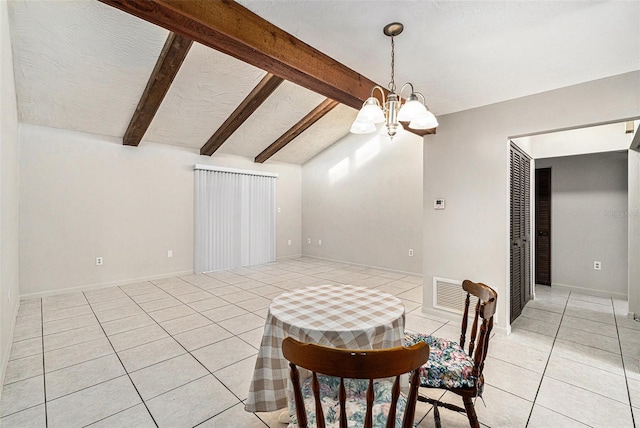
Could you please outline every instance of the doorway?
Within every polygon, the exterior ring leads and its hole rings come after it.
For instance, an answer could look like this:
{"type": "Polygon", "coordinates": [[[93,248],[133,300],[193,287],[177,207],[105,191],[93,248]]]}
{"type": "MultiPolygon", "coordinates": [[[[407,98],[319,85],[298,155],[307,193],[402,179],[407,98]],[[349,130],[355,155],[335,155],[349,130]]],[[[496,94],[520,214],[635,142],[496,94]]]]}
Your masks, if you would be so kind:
{"type": "Polygon", "coordinates": [[[536,227],[535,242],[535,284],[551,285],[551,168],[541,168],[535,170],[535,223],[536,227]]]}

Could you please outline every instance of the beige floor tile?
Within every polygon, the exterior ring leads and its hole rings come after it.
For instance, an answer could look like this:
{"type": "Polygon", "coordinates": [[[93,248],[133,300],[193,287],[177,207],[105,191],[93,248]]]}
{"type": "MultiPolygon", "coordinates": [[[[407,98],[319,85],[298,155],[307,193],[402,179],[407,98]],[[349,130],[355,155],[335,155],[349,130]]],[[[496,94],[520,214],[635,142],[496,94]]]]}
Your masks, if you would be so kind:
{"type": "Polygon", "coordinates": [[[629,404],[623,404],[617,401],[545,376],[541,386],[536,403],[551,410],[590,426],[605,427],[633,427],[629,404]]]}
{"type": "Polygon", "coordinates": [[[127,306],[104,310],[105,311],[96,312],[96,316],[101,324],[103,323],[123,318],[127,318],[135,315],[144,314],[144,311],[137,305],[133,303],[127,306]]]}
{"type": "Polygon", "coordinates": [[[567,307],[565,313],[566,316],[571,316],[577,318],[603,323],[614,325],[616,323],[614,315],[612,313],[597,311],[571,307],[567,307]]]}
{"type": "Polygon", "coordinates": [[[533,405],[533,403],[499,389],[495,388],[490,385],[486,385],[483,395],[483,400],[477,399],[475,403],[475,407],[478,418],[481,422],[491,427],[525,427],[533,405]]]}
{"type": "Polygon", "coordinates": [[[124,368],[115,354],[112,354],[67,367],[63,369],[47,373],[46,380],[46,384],[47,400],[51,400],[121,376],[125,374],[124,368]]]}
{"type": "Polygon", "coordinates": [[[149,282],[140,282],[142,283],[137,283],[125,285],[118,287],[128,295],[131,296],[139,295],[143,294],[147,294],[159,290],[153,283],[149,282]]]}
{"type": "Polygon", "coordinates": [[[134,372],[129,374],[141,397],[146,401],[170,390],[186,384],[209,374],[209,372],[192,356],[188,354],[185,354],[169,359],[134,372]]]}
{"type": "Polygon", "coordinates": [[[191,330],[175,335],[174,339],[178,341],[184,348],[191,352],[197,349],[228,338],[232,336],[232,334],[216,324],[212,324],[191,330]]]}
{"type": "Polygon", "coordinates": [[[139,304],[145,303],[157,300],[167,299],[173,297],[164,291],[160,289],[155,289],[157,290],[151,292],[142,294],[138,294],[130,296],[133,301],[139,304]]]}
{"type": "Polygon", "coordinates": [[[199,312],[202,312],[228,305],[230,303],[218,297],[213,297],[205,300],[189,303],[188,307],[189,305],[193,309],[199,312]]]}
{"type": "Polygon", "coordinates": [[[634,407],[640,408],[640,380],[634,379],[627,379],[628,383],[628,387],[631,404],[634,407]]]}
{"type": "Polygon", "coordinates": [[[44,403],[44,376],[39,376],[27,379],[3,386],[2,395],[0,398],[0,417],[4,417],[24,410],[35,406],[44,403]]]}
{"type": "Polygon", "coordinates": [[[97,313],[113,309],[128,307],[136,307],[137,305],[130,297],[127,296],[116,299],[93,303],[89,306],[97,313]]]}
{"type": "Polygon", "coordinates": [[[43,353],[42,338],[34,338],[32,339],[27,339],[22,341],[12,342],[9,360],[12,360],[43,353]]]}
{"type": "Polygon", "coordinates": [[[251,313],[232,318],[217,322],[219,325],[232,333],[236,335],[252,330],[256,328],[263,327],[265,323],[265,319],[259,316],[251,313]]]}
{"type": "Polygon", "coordinates": [[[109,287],[96,290],[92,290],[84,292],[85,296],[87,300],[90,304],[112,300],[127,297],[126,293],[125,293],[118,287],[109,287]]]}
{"type": "Polygon", "coordinates": [[[43,314],[43,318],[45,322],[54,321],[67,318],[75,317],[79,315],[87,315],[93,313],[91,306],[87,304],[83,304],[83,305],[60,309],[52,310],[45,310],[43,314]]]}
{"type": "MultiPolygon", "coordinates": [[[[405,315],[405,330],[413,332],[417,332],[427,334],[432,334],[437,335],[435,332],[445,324],[443,322],[437,321],[427,317],[420,313],[410,313],[405,315]]],[[[459,330],[458,335],[459,337],[459,330]]]]}
{"type": "Polygon", "coordinates": [[[166,294],[166,297],[141,303],[139,304],[141,308],[147,312],[151,312],[182,305],[184,304],[181,301],[170,295],[166,294]]]}
{"type": "Polygon", "coordinates": [[[143,368],[180,355],[186,353],[183,347],[178,344],[173,338],[169,337],[118,352],[118,355],[128,373],[136,371],[143,368]]]}
{"type": "Polygon", "coordinates": [[[259,349],[263,336],[264,332],[264,327],[260,327],[255,329],[254,329],[238,335],[237,336],[255,348],[259,349]]]}
{"type": "Polygon", "coordinates": [[[210,372],[215,372],[223,368],[257,354],[257,350],[240,339],[236,337],[223,340],[199,349],[192,353],[210,372]]]}
{"type": "Polygon", "coordinates": [[[85,342],[51,351],[45,352],[44,356],[45,366],[45,373],[57,370],[110,354],[114,352],[112,346],[106,338],[99,339],[85,342]]]}
{"type": "Polygon", "coordinates": [[[549,377],[604,396],[618,401],[624,404],[629,402],[624,374],[615,374],[593,366],[587,365],[554,355],[552,355],[547,366],[545,373],[545,377],[549,377]]]}
{"type": "Polygon", "coordinates": [[[18,359],[8,361],[6,368],[4,382],[5,385],[36,376],[43,375],[43,358],[42,353],[18,359]]]}
{"type": "Polygon", "coordinates": [[[507,336],[497,335],[490,340],[488,355],[501,360],[533,371],[539,373],[543,373],[549,356],[549,352],[545,352],[509,341],[507,336]]]}
{"type": "Polygon", "coordinates": [[[620,352],[620,345],[617,338],[610,337],[588,332],[586,331],[568,327],[561,325],[556,338],[581,344],[602,350],[616,353],[620,352]]]}
{"type": "Polygon", "coordinates": [[[49,335],[43,337],[44,343],[44,348],[46,352],[85,342],[91,341],[103,338],[105,338],[105,334],[100,325],[96,323],[88,326],[49,335]]]}
{"type": "Polygon", "coordinates": [[[423,291],[422,287],[416,287],[408,290],[398,294],[397,295],[398,298],[404,299],[418,303],[422,304],[423,298],[423,291]]]}
{"type": "Polygon", "coordinates": [[[214,372],[215,377],[219,380],[232,392],[241,400],[246,400],[253,375],[257,356],[253,356],[240,361],[214,372]]]}
{"type": "Polygon", "coordinates": [[[83,315],[66,318],[48,322],[44,322],[43,327],[43,335],[49,335],[79,328],[98,324],[96,317],[93,313],[91,314],[83,315]]]}
{"type": "Polygon", "coordinates": [[[562,326],[582,330],[589,332],[614,338],[617,338],[617,329],[615,325],[574,317],[565,315],[562,321],[562,326]]]}
{"type": "Polygon", "coordinates": [[[541,321],[536,319],[528,318],[524,316],[520,316],[512,323],[512,327],[516,329],[521,329],[530,331],[551,337],[555,337],[558,330],[558,324],[541,321]]]}
{"type": "Polygon", "coordinates": [[[201,314],[196,313],[182,317],[178,318],[167,321],[160,324],[169,334],[174,335],[191,330],[202,327],[212,324],[212,321],[201,314]]]}
{"type": "Polygon", "coordinates": [[[181,305],[176,306],[151,312],[149,314],[155,321],[159,323],[170,320],[193,314],[196,312],[188,306],[183,304],[179,304],[181,305]]]}
{"type": "Polygon", "coordinates": [[[522,311],[521,316],[545,322],[551,324],[559,325],[562,318],[562,314],[554,312],[531,307],[530,307],[528,303],[522,311]]]}
{"type": "MultiPolygon", "coordinates": [[[[256,311],[262,309],[268,308],[272,300],[262,297],[256,297],[251,299],[241,301],[234,303],[238,306],[246,310],[251,312],[256,311]]],[[[225,295],[225,300],[227,297],[225,295]]]]}
{"type": "Polygon", "coordinates": [[[533,402],[535,398],[542,379],[542,374],[534,372],[507,362],[490,357],[486,357],[484,371],[485,382],[490,385],[507,392],[533,402]]]}
{"type": "Polygon", "coordinates": [[[552,356],[562,357],[569,360],[588,365],[620,375],[623,375],[622,356],[616,353],[605,351],[577,343],[564,340],[558,338],[553,349],[552,356]]]}
{"type": "Polygon", "coordinates": [[[156,426],[146,408],[143,404],[139,404],[119,412],[111,416],[105,418],[95,423],[88,425],[91,428],[122,428],[126,427],[137,428],[155,428],[156,426]]]}
{"type": "MultiPolygon", "coordinates": [[[[513,329],[510,335],[506,336],[496,332],[493,337],[501,337],[511,343],[515,343],[523,346],[539,350],[546,353],[550,353],[554,344],[555,338],[526,330],[513,329]]],[[[491,348],[491,340],[489,346],[491,348]]]]}
{"type": "Polygon", "coordinates": [[[160,428],[167,427],[175,428],[196,426],[201,423],[239,403],[238,399],[231,393],[217,380],[210,375],[177,388],[148,401],[147,405],[156,422],[160,428]],[[204,407],[202,403],[209,403],[204,407]]]}
{"type": "Polygon", "coordinates": [[[212,321],[218,322],[235,317],[246,314],[251,313],[235,305],[230,305],[225,306],[203,312],[201,313],[212,321]]]}
{"type": "Polygon", "coordinates": [[[189,293],[180,295],[177,297],[181,302],[186,303],[190,303],[194,302],[208,299],[214,296],[205,291],[198,289],[199,290],[189,293]]]}
{"type": "Polygon", "coordinates": [[[124,351],[124,350],[148,343],[161,339],[168,338],[169,334],[161,327],[157,325],[151,325],[109,336],[109,340],[116,352],[124,351]]]}
{"type": "Polygon", "coordinates": [[[53,428],[61,427],[65,428],[82,427],[106,418],[141,402],[141,400],[127,375],[116,378],[65,396],[47,402],[47,413],[48,427],[53,428]]]}
{"type": "Polygon", "coordinates": [[[46,428],[45,404],[41,404],[2,418],[0,418],[0,426],[4,428],[46,428]]]}
{"type": "Polygon", "coordinates": [[[137,315],[103,323],[101,325],[105,333],[109,336],[127,331],[146,326],[156,324],[154,320],[146,314],[137,315]]]}
{"type": "MultiPolygon", "coordinates": [[[[240,403],[207,420],[207,421],[197,427],[202,428],[225,428],[237,426],[237,427],[250,428],[265,428],[265,424],[260,418],[260,417],[253,413],[245,412],[243,403],[240,403]]],[[[284,428],[287,426],[282,423],[280,428],[284,428]]]]}
{"type": "Polygon", "coordinates": [[[532,412],[527,428],[585,428],[589,426],[546,408],[539,405],[535,405],[532,412]]]}

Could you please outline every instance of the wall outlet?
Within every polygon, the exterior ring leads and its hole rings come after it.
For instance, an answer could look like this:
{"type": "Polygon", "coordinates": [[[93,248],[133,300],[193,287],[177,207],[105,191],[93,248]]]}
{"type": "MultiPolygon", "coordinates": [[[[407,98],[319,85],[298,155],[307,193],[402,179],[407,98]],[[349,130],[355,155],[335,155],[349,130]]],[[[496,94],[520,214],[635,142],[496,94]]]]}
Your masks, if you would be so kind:
{"type": "Polygon", "coordinates": [[[287,241],[288,246],[291,246],[292,245],[292,241],[290,240],[287,241]]]}
{"type": "Polygon", "coordinates": [[[280,213],[281,211],[281,207],[277,207],[277,212],[280,213]]]}
{"type": "Polygon", "coordinates": [[[311,244],[311,238],[308,238],[307,240],[307,244],[311,244]]]}
{"type": "Polygon", "coordinates": [[[96,266],[102,266],[103,264],[103,257],[96,257],[96,266]]]}
{"type": "Polygon", "coordinates": [[[172,258],[173,256],[173,252],[172,250],[168,250],[167,255],[168,258],[172,258]]]}
{"type": "Polygon", "coordinates": [[[414,256],[414,252],[413,249],[409,249],[408,254],[408,255],[412,257],[414,256]]]}
{"type": "Polygon", "coordinates": [[[322,245],[322,241],[320,238],[318,241],[318,245],[321,246],[322,245]]]}
{"type": "Polygon", "coordinates": [[[599,261],[594,261],[593,264],[593,269],[596,270],[601,270],[601,262],[599,261]]]}

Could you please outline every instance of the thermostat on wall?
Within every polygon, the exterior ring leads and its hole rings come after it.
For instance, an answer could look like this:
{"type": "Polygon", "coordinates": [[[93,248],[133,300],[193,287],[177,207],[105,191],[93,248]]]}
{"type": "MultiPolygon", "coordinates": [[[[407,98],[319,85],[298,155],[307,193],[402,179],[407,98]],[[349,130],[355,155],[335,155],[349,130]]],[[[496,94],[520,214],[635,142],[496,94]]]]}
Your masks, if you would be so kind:
{"type": "Polygon", "coordinates": [[[437,209],[443,210],[441,209],[445,209],[445,199],[443,198],[436,198],[438,199],[434,199],[434,209],[439,210],[437,209]]]}

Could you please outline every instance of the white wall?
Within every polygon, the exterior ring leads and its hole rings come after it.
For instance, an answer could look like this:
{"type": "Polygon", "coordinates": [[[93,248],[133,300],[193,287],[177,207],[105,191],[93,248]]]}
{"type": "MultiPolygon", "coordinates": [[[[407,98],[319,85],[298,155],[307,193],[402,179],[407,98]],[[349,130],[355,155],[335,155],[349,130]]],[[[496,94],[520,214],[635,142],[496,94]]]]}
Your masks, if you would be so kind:
{"type": "Polygon", "coordinates": [[[626,299],[628,290],[627,259],[628,250],[627,199],[627,151],[623,151],[536,160],[536,168],[551,168],[552,179],[551,210],[552,264],[551,268],[552,286],[565,286],[585,292],[596,292],[626,299]],[[593,261],[601,261],[602,270],[593,270],[593,261]]]}
{"type": "MultiPolygon", "coordinates": [[[[627,210],[628,216],[628,253],[629,257],[628,276],[629,280],[628,289],[628,293],[629,313],[633,316],[640,317],[640,152],[636,150],[628,150],[628,171],[629,175],[628,186],[628,206],[627,210]]],[[[637,139],[640,134],[636,134],[637,139]]]]}
{"type": "Polygon", "coordinates": [[[0,397],[2,390],[6,366],[8,361],[13,333],[15,317],[19,303],[18,233],[19,211],[19,198],[18,123],[12,52],[7,7],[7,2],[1,0],[0,5],[0,157],[0,397]]]}
{"type": "Polygon", "coordinates": [[[277,186],[277,206],[282,208],[277,218],[277,257],[300,255],[300,232],[301,166],[279,163],[254,164],[252,160],[232,155],[201,156],[193,149],[144,142],[138,147],[123,146],[120,139],[71,131],[22,124],[20,152],[20,277],[21,294],[26,295],[53,293],[76,287],[83,288],[123,283],[193,271],[194,164],[198,163],[274,172],[279,174],[277,186]],[[95,266],[96,256],[104,257],[104,266],[95,266]],[[167,258],[167,250],[173,250],[173,258],[167,258]],[[291,239],[293,245],[287,246],[286,239],[291,239]]]}
{"type": "Polygon", "coordinates": [[[302,236],[303,254],[358,264],[414,273],[421,273],[422,252],[422,139],[412,134],[404,132],[390,141],[388,137],[375,134],[363,135],[349,135],[303,165],[302,236]],[[409,249],[413,249],[414,257],[408,256],[409,249]],[[318,245],[318,239],[322,239],[322,246],[318,245]],[[312,243],[306,244],[309,237],[312,243]]]}
{"type": "Polygon", "coordinates": [[[433,311],[432,280],[434,276],[455,279],[469,279],[484,282],[496,289],[499,297],[497,323],[504,328],[508,325],[509,223],[509,207],[508,166],[509,146],[508,137],[614,121],[636,117],[640,112],[640,71],[621,75],[439,117],[440,126],[436,135],[425,137],[424,154],[424,284],[423,311],[433,311]],[[446,210],[436,211],[431,208],[431,201],[437,197],[446,197],[446,210]]]}

